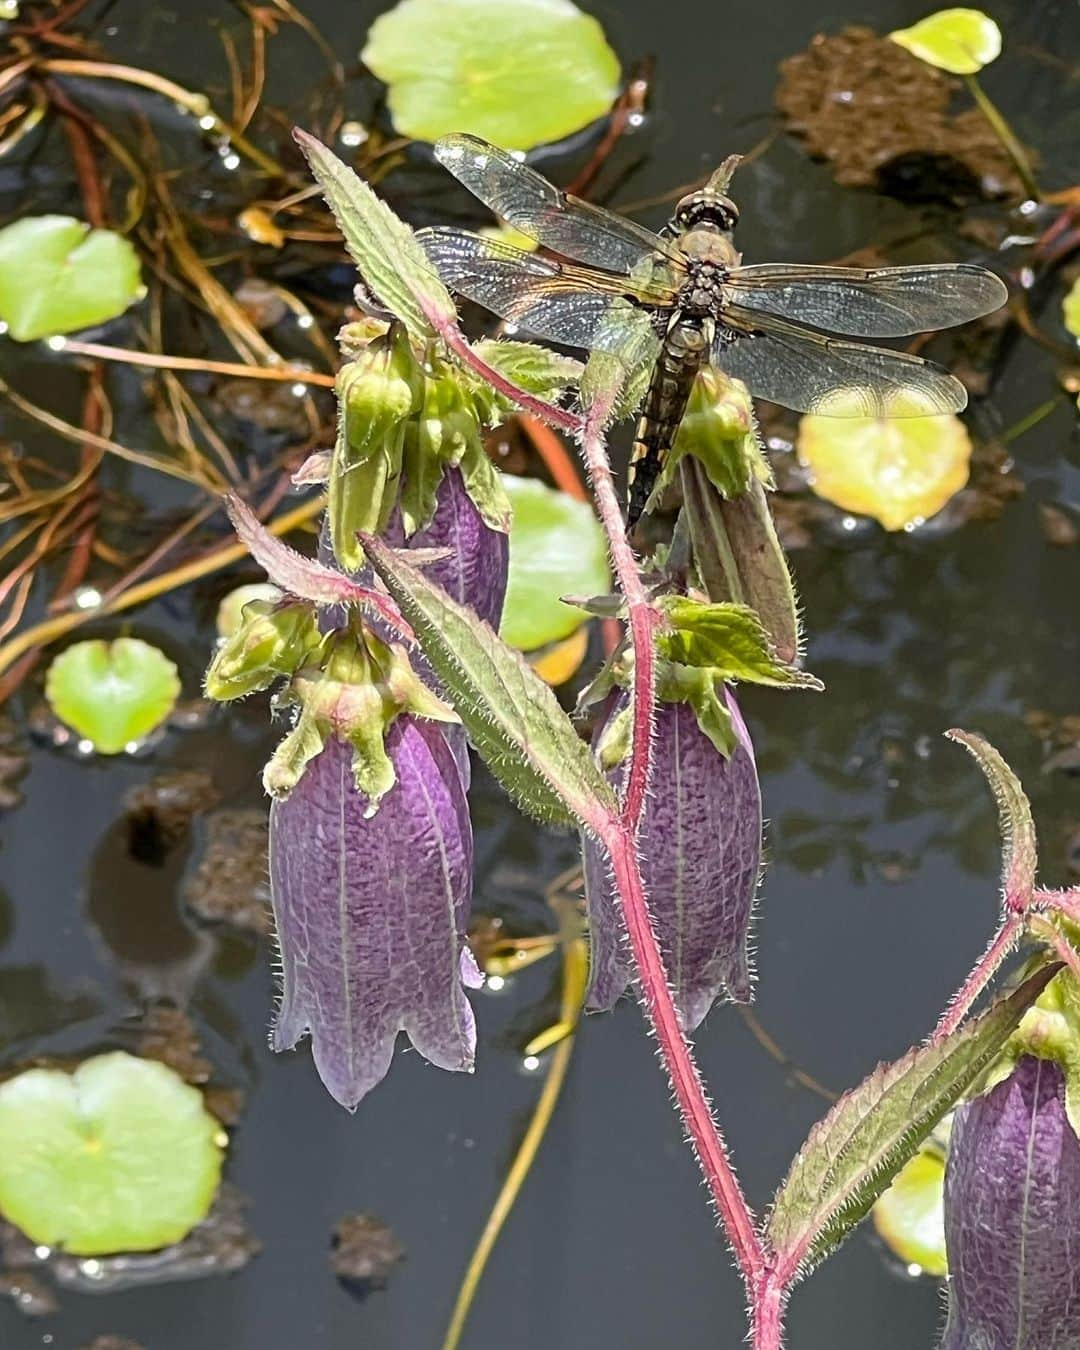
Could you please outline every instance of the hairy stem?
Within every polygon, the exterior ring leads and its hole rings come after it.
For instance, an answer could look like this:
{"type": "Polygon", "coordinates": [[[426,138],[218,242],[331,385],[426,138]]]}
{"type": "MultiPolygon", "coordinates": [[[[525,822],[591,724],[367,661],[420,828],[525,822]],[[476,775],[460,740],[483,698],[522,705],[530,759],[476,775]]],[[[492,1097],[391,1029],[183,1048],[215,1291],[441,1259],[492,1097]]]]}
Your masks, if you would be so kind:
{"type": "Polygon", "coordinates": [[[626,537],[620,503],[616,492],[603,438],[589,421],[582,437],[582,451],[593,488],[599,515],[605,531],[619,586],[626,602],[634,655],[632,703],[632,748],[623,807],[625,823],[632,834],[636,833],[642,815],[651,772],[653,744],[652,727],[655,696],[655,659],[653,635],[658,616],[647,600],[633,552],[626,537]]]}
{"type": "Polygon", "coordinates": [[[600,827],[601,839],[611,861],[617,894],[635,962],[643,1006],[657,1040],[658,1049],[674,1093],[681,1120],[688,1135],[749,1293],[752,1297],[765,1276],[766,1258],[752,1215],[729,1160],[726,1145],[714,1119],[693,1054],[678,1019],[659,947],[653,930],[633,837],[626,824],[609,819],[600,827]]]}
{"type": "Polygon", "coordinates": [[[937,1043],[951,1034],[965,1018],[1004,960],[1020,939],[1024,928],[1024,918],[1021,914],[1010,913],[1004,920],[984,953],[941,1017],[930,1039],[931,1043],[937,1043]]]}
{"type": "Polygon", "coordinates": [[[774,1270],[768,1270],[753,1292],[751,1314],[752,1325],[751,1342],[752,1350],[781,1350],[783,1338],[783,1321],[787,1287],[774,1270]]]}

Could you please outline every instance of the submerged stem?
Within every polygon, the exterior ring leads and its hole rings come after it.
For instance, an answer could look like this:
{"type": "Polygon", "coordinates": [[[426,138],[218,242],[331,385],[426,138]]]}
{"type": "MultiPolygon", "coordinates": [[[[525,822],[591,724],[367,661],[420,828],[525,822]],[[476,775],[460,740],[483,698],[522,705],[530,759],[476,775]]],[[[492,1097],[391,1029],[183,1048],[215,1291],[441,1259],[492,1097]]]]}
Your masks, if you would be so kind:
{"type": "Polygon", "coordinates": [[[1012,161],[1029,199],[1040,202],[1042,195],[1025,149],[1003,116],[982,88],[975,75],[966,75],[965,80],[978,107],[1012,161]]]}

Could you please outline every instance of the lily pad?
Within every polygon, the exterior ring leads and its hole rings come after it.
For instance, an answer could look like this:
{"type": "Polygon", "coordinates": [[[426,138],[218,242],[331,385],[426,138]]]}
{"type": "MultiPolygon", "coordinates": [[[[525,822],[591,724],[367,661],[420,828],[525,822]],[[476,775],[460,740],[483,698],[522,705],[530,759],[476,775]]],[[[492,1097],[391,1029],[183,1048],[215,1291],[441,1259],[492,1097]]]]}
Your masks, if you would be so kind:
{"type": "Polygon", "coordinates": [[[152,1250],[178,1242],[207,1215],[219,1184],[222,1155],[222,1126],[206,1111],[201,1094],[163,1064],[115,1051],[86,1060],[72,1074],[54,1069],[30,1069],[0,1085],[0,1211],[35,1243],[61,1247],[77,1256],[152,1250]]]}
{"type": "Polygon", "coordinates": [[[583,626],[570,636],[530,655],[529,662],[533,670],[549,685],[556,688],[567,682],[581,666],[588,652],[588,630],[583,626]]]}
{"type": "Polygon", "coordinates": [[[1065,327],[1073,337],[1080,341],[1080,278],[1072,286],[1063,301],[1063,316],[1065,327]]]}
{"type": "Polygon", "coordinates": [[[21,219],[0,230],[0,319],[7,323],[10,335],[21,342],[72,332],[116,318],[144,293],[137,254],[127,238],[105,229],[91,229],[87,223],[71,217],[51,215],[21,219]]]}
{"type": "Polygon", "coordinates": [[[891,532],[919,524],[940,510],[968,481],[972,446],[965,426],[954,414],[929,417],[846,418],[810,415],[801,418],[796,445],[800,462],[812,472],[811,486],[817,495],[850,512],[871,516],[891,532]]]}
{"type": "Polygon", "coordinates": [[[947,1272],[943,1200],[945,1158],[936,1150],[925,1150],[909,1161],[874,1205],[873,1220],[878,1234],[895,1255],[909,1267],[916,1267],[930,1276],[943,1277],[947,1272]]]}
{"type": "Polygon", "coordinates": [[[911,27],[890,33],[889,38],[928,64],[957,75],[975,74],[999,57],[1002,47],[1002,34],[994,20],[980,10],[968,8],[951,8],[934,13],[911,27]]]}
{"type": "Polygon", "coordinates": [[[104,754],[118,754],[153,731],[169,716],[182,690],[177,668],[160,650],[137,638],[119,638],[110,643],[100,640],[88,640],[71,645],[52,662],[46,676],[46,698],[57,717],[104,754]]]}
{"type": "Polygon", "coordinates": [[[373,23],[361,56],[368,68],[389,86],[388,105],[397,131],[428,142],[454,131],[472,133],[509,149],[526,150],[570,135],[607,112],[619,91],[620,66],[597,20],[581,12],[570,0],[403,0],[373,23]]]}
{"type": "Polygon", "coordinates": [[[508,644],[526,652],[569,637],[587,620],[585,612],[562,602],[561,595],[603,595],[611,588],[605,538],[590,505],[535,480],[504,474],[503,481],[514,509],[510,538],[509,576],[500,634],[508,644]]]}
{"type": "Polygon", "coordinates": [[[223,597],[218,607],[216,615],[216,627],[219,638],[227,638],[234,635],[242,623],[244,607],[251,601],[264,601],[275,603],[281,600],[283,593],[280,588],[269,582],[245,584],[237,587],[223,597]]]}

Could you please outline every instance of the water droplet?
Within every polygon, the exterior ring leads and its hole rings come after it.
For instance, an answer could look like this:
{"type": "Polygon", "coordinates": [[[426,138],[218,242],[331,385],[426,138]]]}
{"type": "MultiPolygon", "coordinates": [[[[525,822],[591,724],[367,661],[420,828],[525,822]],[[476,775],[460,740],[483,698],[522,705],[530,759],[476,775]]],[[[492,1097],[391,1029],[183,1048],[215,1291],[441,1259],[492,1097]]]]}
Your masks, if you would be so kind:
{"type": "Polygon", "coordinates": [[[536,1071],[540,1067],[541,1061],[539,1057],[535,1055],[528,1055],[523,1058],[522,1063],[522,1068],[527,1072],[531,1073],[536,1071]]]}
{"type": "Polygon", "coordinates": [[[54,335],[46,339],[46,346],[51,350],[57,352],[61,351],[67,346],[67,339],[61,335],[54,335]]]}
{"type": "Polygon", "coordinates": [[[209,113],[202,116],[198,119],[199,128],[205,131],[212,131],[217,125],[217,119],[215,115],[209,113]]]}
{"type": "Polygon", "coordinates": [[[312,315],[308,314],[302,314],[297,317],[297,326],[303,329],[310,329],[314,324],[314,319],[312,315]]]}
{"type": "Polygon", "coordinates": [[[240,157],[234,152],[229,152],[224,155],[222,162],[224,168],[230,171],[236,170],[240,164],[240,157]]]}
{"type": "Polygon", "coordinates": [[[307,386],[302,382],[295,382],[291,387],[292,394],[297,398],[303,398],[307,393],[307,386]]]}
{"type": "Polygon", "coordinates": [[[500,975],[491,975],[486,978],[485,987],[488,991],[494,992],[498,992],[504,989],[506,984],[505,978],[500,975]]]}
{"type": "Polygon", "coordinates": [[[81,610],[86,611],[98,608],[102,604],[103,598],[101,592],[92,586],[83,586],[76,591],[73,598],[74,606],[81,610]]]}
{"type": "Polygon", "coordinates": [[[847,515],[842,518],[841,526],[844,531],[851,532],[855,531],[858,526],[858,521],[854,516],[847,515]]]}

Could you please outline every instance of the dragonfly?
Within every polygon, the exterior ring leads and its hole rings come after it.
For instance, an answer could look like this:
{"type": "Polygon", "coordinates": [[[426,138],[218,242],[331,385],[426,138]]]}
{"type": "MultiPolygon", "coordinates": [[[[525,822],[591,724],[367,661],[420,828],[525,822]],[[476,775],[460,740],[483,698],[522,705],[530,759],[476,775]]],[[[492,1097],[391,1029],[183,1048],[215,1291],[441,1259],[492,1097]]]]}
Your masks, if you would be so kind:
{"type": "Polygon", "coordinates": [[[681,198],[662,233],[563,192],[513,154],[462,132],[444,137],[434,146],[438,161],[497,216],[543,249],[538,253],[455,227],[429,227],[418,235],[430,260],[448,287],[532,336],[575,348],[621,354],[647,319],[653,369],[637,427],[628,476],[628,523],[632,528],[647,508],[684,413],[695,378],[706,362],[744,383],[752,395],[799,412],[858,417],[922,416],[960,412],[967,404],[966,388],[945,369],[913,354],[846,340],[850,338],[902,337],[968,322],[1000,308],[1008,289],[996,274],[976,264],[954,263],[874,268],[775,263],[743,264],[732,240],[740,212],[728,193],[740,156],[729,156],[702,187],[681,198]]]}

